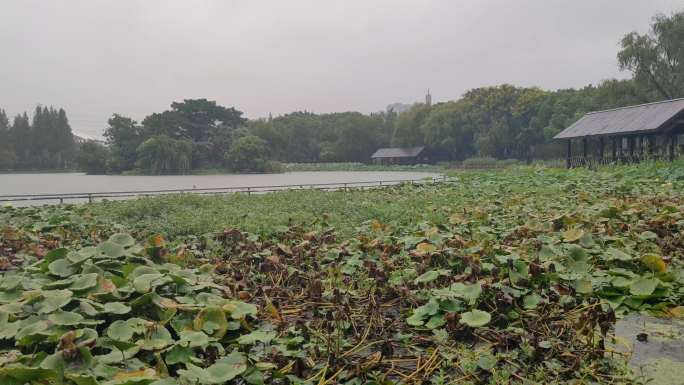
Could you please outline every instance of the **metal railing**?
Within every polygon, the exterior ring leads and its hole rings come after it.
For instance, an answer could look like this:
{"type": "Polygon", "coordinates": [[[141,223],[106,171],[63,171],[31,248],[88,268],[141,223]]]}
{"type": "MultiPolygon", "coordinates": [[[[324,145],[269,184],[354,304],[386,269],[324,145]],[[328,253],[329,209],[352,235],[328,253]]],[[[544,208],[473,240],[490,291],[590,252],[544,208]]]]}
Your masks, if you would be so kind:
{"type": "Polygon", "coordinates": [[[446,176],[411,179],[350,182],[315,183],[284,185],[246,186],[203,188],[124,191],[69,193],[47,194],[30,194],[0,195],[0,202],[24,202],[29,203],[33,201],[57,201],[61,204],[69,200],[78,200],[91,203],[98,199],[115,199],[156,196],[188,193],[202,195],[213,195],[239,193],[253,194],[283,191],[310,190],[338,190],[347,191],[353,189],[367,189],[385,187],[404,183],[417,184],[434,184],[446,181],[446,176]]]}

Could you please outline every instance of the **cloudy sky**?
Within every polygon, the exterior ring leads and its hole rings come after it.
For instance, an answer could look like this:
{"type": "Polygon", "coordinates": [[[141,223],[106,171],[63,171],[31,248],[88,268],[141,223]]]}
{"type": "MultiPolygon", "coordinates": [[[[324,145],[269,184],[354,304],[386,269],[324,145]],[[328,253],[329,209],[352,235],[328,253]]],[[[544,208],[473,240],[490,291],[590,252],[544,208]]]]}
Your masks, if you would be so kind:
{"type": "Polygon", "coordinates": [[[379,111],[392,102],[413,102],[421,99],[429,87],[436,102],[458,98],[466,89],[503,83],[552,89],[581,86],[608,78],[628,76],[617,69],[616,56],[621,35],[634,30],[645,32],[653,15],[684,9],[684,0],[251,0],[182,1],[162,0],[63,0],[1,0],[0,13],[0,107],[12,114],[31,109],[37,104],[65,107],[76,132],[99,137],[109,116],[114,112],[140,119],[151,112],[165,110],[173,100],[205,97],[242,110],[251,118],[302,110],[321,112],[358,110],[364,112],[379,111]]]}

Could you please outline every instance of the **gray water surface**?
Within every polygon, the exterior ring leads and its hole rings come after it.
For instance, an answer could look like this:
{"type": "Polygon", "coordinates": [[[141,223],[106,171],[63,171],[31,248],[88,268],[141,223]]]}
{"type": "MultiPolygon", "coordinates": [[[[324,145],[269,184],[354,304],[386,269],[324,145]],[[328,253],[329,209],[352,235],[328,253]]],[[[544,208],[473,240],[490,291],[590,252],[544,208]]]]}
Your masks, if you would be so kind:
{"type": "MultiPolygon", "coordinates": [[[[202,175],[146,176],[90,175],[79,173],[39,173],[17,174],[0,174],[0,195],[91,193],[107,192],[179,189],[187,190],[211,188],[251,187],[287,185],[303,185],[325,183],[350,183],[418,179],[435,177],[439,175],[434,173],[416,172],[373,171],[353,172],[339,171],[341,172],[294,172],[275,174],[236,174],[202,175]]],[[[29,202],[17,202],[13,205],[25,205],[29,202]]],[[[39,201],[31,204],[42,204],[47,202],[39,201]]]]}

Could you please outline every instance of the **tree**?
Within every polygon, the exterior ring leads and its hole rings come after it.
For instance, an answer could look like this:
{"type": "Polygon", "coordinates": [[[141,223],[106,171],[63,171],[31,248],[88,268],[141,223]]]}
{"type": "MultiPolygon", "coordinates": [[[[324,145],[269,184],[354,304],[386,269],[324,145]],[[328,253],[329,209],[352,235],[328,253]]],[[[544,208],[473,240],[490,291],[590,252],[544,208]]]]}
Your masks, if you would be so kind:
{"type": "Polygon", "coordinates": [[[137,165],[143,170],[152,174],[170,174],[168,173],[181,174],[191,170],[192,148],[192,144],[189,140],[173,139],[165,135],[156,135],[144,141],[137,149],[138,159],[137,165]]]}
{"type": "Polygon", "coordinates": [[[392,140],[392,145],[399,147],[422,146],[424,143],[424,136],[420,129],[423,123],[431,111],[431,107],[425,104],[419,103],[414,105],[408,110],[399,114],[396,120],[395,128],[392,140]]]}
{"type": "Polygon", "coordinates": [[[107,147],[94,141],[87,141],[81,144],[76,159],[79,169],[89,174],[104,174],[107,170],[107,164],[109,160],[109,151],[107,147]]]}
{"type": "Polygon", "coordinates": [[[236,140],[230,149],[225,155],[225,160],[229,169],[238,172],[264,172],[269,171],[269,161],[267,144],[264,140],[254,135],[246,135],[236,140]]]}
{"type": "Polygon", "coordinates": [[[115,113],[108,121],[108,126],[105,130],[104,135],[111,152],[111,169],[116,172],[132,169],[135,165],[137,157],[137,150],[143,140],[142,132],[142,128],[132,119],[115,113]]]}
{"type": "Polygon", "coordinates": [[[13,169],[16,162],[16,156],[10,137],[10,129],[9,120],[4,110],[0,108],[0,169],[13,169]]]}
{"type": "Polygon", "coordinates": [[[426,118],[423,123],[420,130],[424,133],[424,142],[431,150],[434,155],[440,159],[461,160],[471,156],[476,152],[473,137],[476,127],[474,127],[469,118],[469,112],[472,108],[470,102],[464,99],[453,102],[449,102],[435,105],[430,113],[426,118]]]}
{"type": "Polygon", "coordinates": [[[652,89],[656,91],[660,98],[669,99],[684,97],[684,11],[670,16],[659,15],[654,18],[650,33],[642,35],[636,32],[630,33],[623,37],[621,43],[622,49],[618,54],[619,65],[622,70],[629,70],[637,83],[652,89]]]}
{"type": "Polygon", "coordinates": [[[189,139],[193,145],[193,168],[206,166],[212,163],[217,164],[222,162],[224,153],[230,146],[232,131],[246,123],[246,119],[242,118],[242,112],[235,109],[218,105],[215,101],[210,101],[206,99],[186,99],[182,102],[173,102],[170,110],[150,115],[143,120],[144,134],[145,138],[157,135],[164,135],[177,139],[189,139]]]}
{"type": "Polygon", "coordinates": [[[9,132],[9,141],[14,148],[15,157],[18,168],[30,168],[31,145],[32,137],[30,123],[28,115],[25,111],[23,114],[15,116],[12,126],[9,132]]]}

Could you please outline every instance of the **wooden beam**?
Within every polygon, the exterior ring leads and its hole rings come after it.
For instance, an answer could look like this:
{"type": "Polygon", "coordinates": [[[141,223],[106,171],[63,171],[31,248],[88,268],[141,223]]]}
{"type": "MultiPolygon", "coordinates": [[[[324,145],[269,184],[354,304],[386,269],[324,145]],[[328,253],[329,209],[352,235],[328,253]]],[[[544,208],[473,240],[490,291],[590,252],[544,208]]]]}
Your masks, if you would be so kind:
{"type": "Polygon", "coordinates": [[[568,139],[567,142],[566,162],[566,168],[571,168],[571,153],[572,139],[568,139]]]}
{"type": "Polygon", "coordinates": [[[599,159],[603,160],[604,156],[605,146],[604,139],[605,138],[601,137],[599,139],[599,145],[600,149],[599,150],[600,154],[599,155],[599,159]]]}

